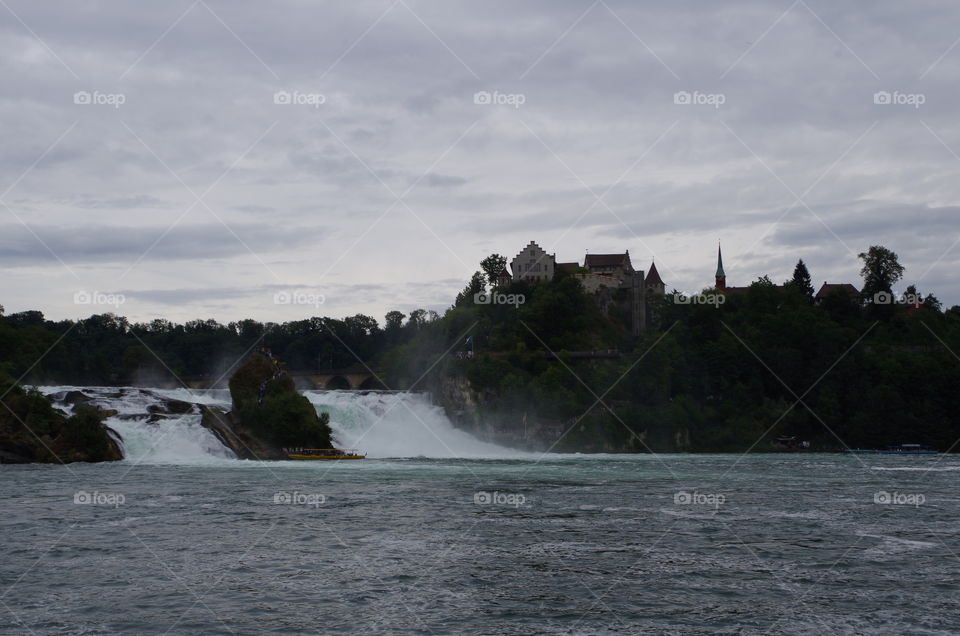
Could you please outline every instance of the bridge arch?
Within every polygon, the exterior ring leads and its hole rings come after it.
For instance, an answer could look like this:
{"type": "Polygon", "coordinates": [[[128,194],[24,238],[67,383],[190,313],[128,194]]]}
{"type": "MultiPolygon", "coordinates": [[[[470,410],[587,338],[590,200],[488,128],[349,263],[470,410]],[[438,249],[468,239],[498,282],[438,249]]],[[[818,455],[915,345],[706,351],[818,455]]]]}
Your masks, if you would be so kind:
{"type": "Polygon", "coordinates": [[[361,382],[357,389],[364,390],[383,390],[387,388],[375,377],[371,375],[361,382]]]}
{"type": "Polygon", "coordinates": [[[324,386],[325,389],[330,390],[350,390],[352,387],[348,379],[341,375],[337,375],[328,379],[324,386]]]}

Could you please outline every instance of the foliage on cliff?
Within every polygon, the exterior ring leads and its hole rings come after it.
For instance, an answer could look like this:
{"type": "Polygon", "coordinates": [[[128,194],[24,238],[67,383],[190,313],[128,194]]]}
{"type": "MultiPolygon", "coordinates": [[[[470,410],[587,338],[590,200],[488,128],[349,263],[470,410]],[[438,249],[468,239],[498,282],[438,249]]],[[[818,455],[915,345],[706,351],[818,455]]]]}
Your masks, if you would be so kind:
{"type": "Polygon", "coordinates": [[[54,407],[47,397],[34,390],[26,390],[0,374],[0,407],[0,463],[28,461],[46,463],[67,463],[79,461],[93,462],[122,460],[122,454],[103,423],[101,414],[95,409],[79,405],[72,416],[68,417],[54,407]]]}
{"type": "Polygon", "coordinates": [[[251,356],[231,378],[229,384],[235,416],[242,426],[278,445],[320,448],[332,447],[328,413],[318,416],[315,409],[308,399],[297,392],[289,375],[283,373],[279,363],[265,355],[258,353],[251,356]]]}
{"type": "Polygon", "coordinates": [[[764,276],[744,290],[726,293],[723,305],[678,303],[672,294],[648,297],[648,331],[636,340],[628,335],[624,309],[614,292],[607,316],[598,311],[599,299],[588,297],[573,280],[560,275],[550,282],[528,287],[518,284],[500,291],[527,293],[524,306],[465,303],[383,358],[391,386],[438,389],[445,378],[464,377],[484,396],[483,415],[509,432],[539,427],[565,432],[555,450],[770,451],[770,441],[781,434],[811,441],[816,448],[875,447],[901,443],[924,443],[947,451],[960,436],[955,394],[960,375],[960,306],[943,312],[932,295],[919,305],[904,302],[881,305],[868,298],[830,297],[815,305],[804,285],[777,286],[764,276]],[[623,356],[615,359],[586,358],[572,353],[617,348],[623,356]],[[473,348],[476,356],[462,356],[473,348]]]}

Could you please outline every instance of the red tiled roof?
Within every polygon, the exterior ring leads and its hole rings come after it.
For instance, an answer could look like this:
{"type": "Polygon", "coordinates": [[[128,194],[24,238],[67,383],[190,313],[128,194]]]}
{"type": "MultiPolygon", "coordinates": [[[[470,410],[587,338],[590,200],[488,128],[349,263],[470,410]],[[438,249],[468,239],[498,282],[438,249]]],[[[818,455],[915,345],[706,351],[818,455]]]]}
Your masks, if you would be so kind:
{"type": "Polygon", "coordinates": [[[655,263],[651,263],[650,269],[646,277],[645,281],[647,285],[656,285],[660,286],[665,285],[660,276],[655,265],[655,263]]]}

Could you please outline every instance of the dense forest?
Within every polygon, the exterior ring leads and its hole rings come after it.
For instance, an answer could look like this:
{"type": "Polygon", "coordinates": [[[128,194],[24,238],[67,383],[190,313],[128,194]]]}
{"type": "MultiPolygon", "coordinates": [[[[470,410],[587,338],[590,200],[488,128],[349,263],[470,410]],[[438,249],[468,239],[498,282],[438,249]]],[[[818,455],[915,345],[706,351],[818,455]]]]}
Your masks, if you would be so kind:
{"type": "Polygon", "coordinates": [[[555,447],[566,450],[683,450],[702,451],[767,450],[776,436],[794,436],[822,449],[915,442],[949,450],[960,436],[954,390],[960,382],[960,306],[944,311],[936,297],[909,286],[903,294],[892,293],[905,274],[894,253],[876,245],[863,255],[863,294],[859,298],[838,294],[816,303],[806,266],[801,260],[792,279],[779,286],[763,276],[745,290],[725,294],[722,305],[683,302],[676,293],[647,297],[647,330],[638,338],[630,334],[629,300],[625,290],[612,290],[602,303],[585,293],[577,277],[561,272],[546,283],[509,282],[503,275],[504,257],[488,257],[444,316],[425,310],[387,313],[383,327],[372,317],[320,318],[277,324],[246,320],[225,325],[212,321],[131,323],[109,313],[78,321],[49,321],[35,311],[0,316],[0,373],[35,383],[108,384],[171,382],[177,377],[224,374],[256,346],[267,345],[292,371],[370,365],[391,388],[441,391],[450,379],[462,379],[482,397],[483,414],[505,431],[522,426],[555,426],[566,431],[555,447]],[[524,302],[502,303],[477,300],[485,292],[524,302]],[[583,352],[614,351],[611,357],[584,357],[583,352]]]}

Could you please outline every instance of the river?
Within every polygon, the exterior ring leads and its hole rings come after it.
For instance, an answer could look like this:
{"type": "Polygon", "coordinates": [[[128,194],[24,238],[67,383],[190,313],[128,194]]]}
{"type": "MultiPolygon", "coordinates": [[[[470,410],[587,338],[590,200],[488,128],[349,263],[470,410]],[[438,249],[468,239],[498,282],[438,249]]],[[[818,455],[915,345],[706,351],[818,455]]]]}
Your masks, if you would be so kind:
{"type": "MultiPolygon", "coordinates": [[[[167,398],[225,405],[227,393],[95,388],[79,388],[119,414],[108,422],[123,438],[125,461],[99,464],[1,466],[3,558],[0,562],[0,634],[291,634],[329,632],[523,634],[888,634],[952,634],[960,624],[955,597],[960,565],[958,536],[960,458],[799,454],[709,455],[540,455],[499,448],[456,430],[424,395],[307,392],[317,409],[329,411],[337,442],[368,452],[366,461],[325,463],[238,461],[200,424],[197,414],[146,424],[146,407],[167,398]]],[[[47,394],[58,395],[71,387],[42,387],[47,394]]]]}

